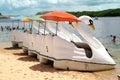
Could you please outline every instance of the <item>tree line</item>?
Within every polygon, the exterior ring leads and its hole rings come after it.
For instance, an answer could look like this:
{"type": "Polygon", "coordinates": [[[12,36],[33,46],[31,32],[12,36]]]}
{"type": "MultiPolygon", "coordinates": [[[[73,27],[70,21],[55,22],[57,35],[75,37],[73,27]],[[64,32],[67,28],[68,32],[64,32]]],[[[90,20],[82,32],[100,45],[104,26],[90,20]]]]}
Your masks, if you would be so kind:
{"type": "MultiPolygon", "coordinates": [[[[67,12],[70,13],[78,17],[83,15],[87,15],[93,17],[115,17],[120,16],[120,8],[116,8],[118,9],[110,9],[99,11],[85,11],[79,12],[81,11],[74,12],[70,11],[72,12],[67,12]]],[[[41,15],[45,13],[49,12],[51,11],[47,11],[43,12],[39,12],[35,14],[37,15],[41,15]]],[[[9,17],[1,14],[3,13],[0,13],[0,18],[7,18],[9,17]]]]}
{"type": "Polygon", "coordinates": [[[76,12],[68,12],[78,17],[82,15],[88,15],[92,17],[113,17],[120,16],[120,8],[116,9],[111,9],[99,11],[88,11],[78,12],[80,11],[76,12]]]}
{"type": "MultiPolygon", "coordinates": [[[[73,12],[67,12],[70,13],[78,17],[83,15],[87,15],[93,17],[113,17],[120,16],[120,8],[116,9],[110,9],[99,11],[85,11],[79,12],[81,11],[73,12]]],[[[40,15],[51,11],[47,11],[45,12],[40,12],[36,13],[36,15],[40,15]]]]}
{"type": "Polygon", "coordinates": [[[2,19],[11,18],[8,16],[4,15],[3,16],[1,12],[0,14],[0,19],[2,19]]]}

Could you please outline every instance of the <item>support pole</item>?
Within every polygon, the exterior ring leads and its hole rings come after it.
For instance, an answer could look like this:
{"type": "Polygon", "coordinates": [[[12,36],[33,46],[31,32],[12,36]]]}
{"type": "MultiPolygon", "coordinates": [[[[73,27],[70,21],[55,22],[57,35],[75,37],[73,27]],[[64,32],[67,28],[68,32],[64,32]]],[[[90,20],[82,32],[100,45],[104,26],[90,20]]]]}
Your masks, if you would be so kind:
{"type": "Polygon", "coordinates": [[[45,21],[44,31],[44,35],[45,35],[46,25],[46,19],[45,21]]]}
{"type": "Polygon", "coordinates": [[[39,30],[40,28],[40,21],[39,23],[38,30],[38,34],[40,34],[39,30]]]}
{"type": "Polygon", "coordinates": [[[56,27],[56,37],[57,35],[58,26],[58,22],[57,20],[56,27]]]}

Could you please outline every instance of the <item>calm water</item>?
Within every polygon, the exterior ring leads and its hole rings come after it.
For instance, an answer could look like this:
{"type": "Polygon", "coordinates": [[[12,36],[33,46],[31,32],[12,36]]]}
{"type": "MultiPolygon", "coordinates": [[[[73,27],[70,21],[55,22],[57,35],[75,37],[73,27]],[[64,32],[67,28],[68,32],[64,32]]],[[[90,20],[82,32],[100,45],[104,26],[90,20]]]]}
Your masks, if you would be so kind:
{"type": "MultiPolygon", "coordinates": [[[[98,18],[98,20],[94,20],[94,24],[96,28],[96,30],[95,31],[91,31],[88,27],[83,24],[82,24],[84,29],[97,38],[101,41],[104,46],[108,49],[111,54],[112,54],[113,58],[117,64],[115,69],[106,71],[94,72],[90,74],[94,74],[98,79],[99,80],[117,80],[117,75],[120,74],[120,17],[100,17],[102,18],[98,18]],[[115,43],[114,43],[111,41],[112,37],[111,39],[110,35],[113,35],[117,36],[118,41],[115,43]]],[[[11,31],[5,31],[7,30],[1,31],[0,29],[0,45],[5,44],[10,44],[12,33],[11,31]]],[[[12,22],[11,22],[8,20],[6,20],[0,19],[0,26],[4,26],[2,27],[8,26],[12,26],[12,22]]],[[[19,24],[21,26],[22,26],[25,24],[21,22],[17,23],[19,22],[15,22],[14,25],[15,26],[17,26],[19,24]]],[[[26,23],[25,26],[29,26],[29,23],[26,23]]]]}

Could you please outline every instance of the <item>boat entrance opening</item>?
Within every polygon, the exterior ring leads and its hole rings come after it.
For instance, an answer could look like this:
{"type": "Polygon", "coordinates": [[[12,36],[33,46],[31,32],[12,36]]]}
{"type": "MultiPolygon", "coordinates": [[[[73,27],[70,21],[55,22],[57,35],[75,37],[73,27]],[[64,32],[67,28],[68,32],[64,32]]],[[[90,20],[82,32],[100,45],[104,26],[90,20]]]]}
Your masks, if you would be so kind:
{"type": "Polygon", "coordinates": [[[93,56],[92,51],[89,45],[86,43],[76,42],[72,41],[70,42],[74,43],[77,48],[83,48],[85,51],[86,56],[89,58],[91,58],[93,56]]]}

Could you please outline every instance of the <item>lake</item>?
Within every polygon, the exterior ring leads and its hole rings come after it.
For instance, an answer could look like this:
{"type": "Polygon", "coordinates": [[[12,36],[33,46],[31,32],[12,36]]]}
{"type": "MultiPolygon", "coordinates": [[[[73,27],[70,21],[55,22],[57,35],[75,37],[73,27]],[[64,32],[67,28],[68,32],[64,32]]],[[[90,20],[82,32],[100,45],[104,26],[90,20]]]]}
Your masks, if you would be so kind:
{"type": "MultiPolygon", "coordinates": [[[[96,29],[95,31],[91,31],[88,27],[83,24],[82,24],[84,29],[89,33],[97,38],[109,51],[113,57],[113,58],[117,64],[115,69],[111,70],[96,72],[90,72],[90,73],[95,75],[98,79],[99,80],[117,80],[117,75],[120,74],[120,66],[119,68],[120,64],[120,17],[98,17],[98,20],[95,20],[93,17],[94,21],[94,24],[96,29]],[[112,39],[111,35],[115,35],[117,37],[117,41],[118,42],[114,43],[111,41],[112,39]]],[[[7,30],[1,31],[0,29],[0,45],[5,44],[12,44],[10,43],[11,39],[12,33],[11,31],[5,31],[7,30]]],[[[8,19],[0,19],[0,27],[3,26],[3,27],[8,26],[12,26],[12,22],[8,19]]],[[[16,22],[15,21],[14,26],[17,26],[19,24],[20,26],[24,25],[24,24],[25,23],[19,22],[20,23],[16,22]]],[[[25,25],[28,26],[29,26],[29,23],[26,23],[25,25]]],[[[87,72],[82,72],[85,73],[89,73],[87,72]]]]}

